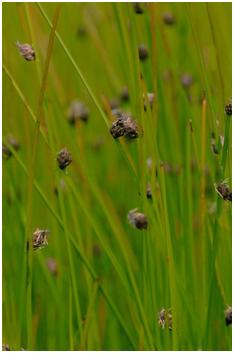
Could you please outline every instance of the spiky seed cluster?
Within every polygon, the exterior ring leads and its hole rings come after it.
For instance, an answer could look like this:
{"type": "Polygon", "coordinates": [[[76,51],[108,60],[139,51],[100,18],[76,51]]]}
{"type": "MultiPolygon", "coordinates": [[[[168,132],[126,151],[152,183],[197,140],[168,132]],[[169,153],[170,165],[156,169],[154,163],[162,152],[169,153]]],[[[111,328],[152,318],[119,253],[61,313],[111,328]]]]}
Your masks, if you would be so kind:
{"type": "Polygon", "coordinates": [[[225,181],[215,186],[216,191],[225,201],[229,201],[232,202],[232,192],[229,187],[227,183],[225,181]]]}
{"type": "Polygon", "coordinates": [[[171,26],[175,24],[175,18],[172,13],[166,12],[163,14],[163,20],[166,25],[170,25],[171,26]]]}
{"type": "Polygon", "coordinates": [[[72,161],[72,157],[71,153],[66,149],[68,148],[63,148],[57,155],[57,160],[59,168],[63,170],[68,166],[70,165],[72,161]]]}
{"type": "Polygon", "coordinates": [[[225,321],[227,326],[231,325],[232,323],[232,308],[230,305],[225,311],[225,321]]]}
{"type": "Polygon", "coordinates": [[[71,125],[73,125],[79,120],[84,121],[82,122],[87,122],[89,115],[89,111],[87,107],[81,102],[77,100],[73,100],[75,101],[72,101],[68,110],[68,120],[71,125]]]}
{"type": "Polygon", "coordinates": [[[137,3],[133,3],[133,7],[136,14],[143,14],[144,12],[144,10],[141,3],[135,2],[137,3]]]}
{"type": "Polygon", "coordinates": [[[26,60],[29,61],[34,61],[36,59],[36,55],[34,50],[31,45],[27,44],[28,43],[22,44],[18,42],[16,44],[19,50],[20,55],[26,60]]]}
{"type": "Polygon", "coordinates": [[[114,139],[124,136],[129,139],[134,139],[138,137],[139,135],[138,128],[137,124],[135,120],[131,118],[131,116],[127,114],[119,114],[117,118],[112,124],[110,131],[110,132],[114,139]]]}
{"type": "Polygon", "coordinates": [[[138,48],[138,52],[140,61],[145,61],[148,57],[149,54],[148,51],[147,47],[143,44],[140,44],[138,48]]]}
{"type": "Polygon", "coordinates": [[[45,229],[46,230],[43,230],[38,228],[34,231],[32,240],[33,244],[33,250],[38,250],[44,247],[48,244],[47,239],[47,237],[49,233],[49,231],[45,229]]]}
{"type": "Polygon", "coordinates": [[[230,100],[230,102],[226,104],[225,109],[225,111],[226,115],[231,116],[232,114],[232,103],[230,100]]]}
{"type": "Polygon", "coordinates": [[[143,229],[147,229],[148,225],[147,217],[142,213],[138,212],[138,211],[137,207],[136,209],[130,210],[128,214],[128,220],[131,225],[136,228],[141,230],[143,229]]]}
{"type": "Polygon", "coordinates": [[[171,309],[166,310],[164,308],[159,311],[161,312],[158,312],[158,322],[159,326],[163,328],[164,329],[166,325],[171,332],[172,328],[172,316],[171,309]]]}
{"type": "MultiPolygon", "coordinates": [[[[20,145],[18,141],[11,135],[9,135],[6,139],[7,144],[8,144],[16,151],[18,151],[20,149],[20,145]]],[[[5,159],[9,159],[12,155],[12,153],[10,149],[4,143],[2,146],[2,150],[3,158],[5,159]]]]}

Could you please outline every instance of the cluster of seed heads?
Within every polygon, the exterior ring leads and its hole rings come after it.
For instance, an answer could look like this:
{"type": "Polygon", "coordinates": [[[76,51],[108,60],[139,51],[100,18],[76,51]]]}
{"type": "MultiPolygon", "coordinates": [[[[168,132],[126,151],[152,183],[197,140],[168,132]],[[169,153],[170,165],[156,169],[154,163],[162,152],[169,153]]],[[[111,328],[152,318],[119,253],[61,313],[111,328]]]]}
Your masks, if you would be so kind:
{"type": "Polygon", "coordinates": [[[34,50],[31,45],[27,44],[28,43],[22,44],[17,41],[17,43],[16,44],[19,50],[20,55],[26,60],[29,61],[34,61],[36,59],[36,55],[34,50]]]}
{"type": "Polygon", "coordinates": [[[80,120],[84,122],[87,122],[89,115],[89,111],[85,104],[77,100],[75,100],[71,102],[71,103],[68,110],[68,120],[71,125],[74,125],[76,122],[80,120]]]}
{"type": "Polygon", "coordinates": [[[136,208],[137,209],[130,210],[128,214],[128,220],[131,225],[136,228],[141,230],[143,229],[147,229],[148,225],[148,221],[146,216],[142,213],[137,211],[139,210],[136,208]]]}
{"type": "Polygon", "coordinates": [[[230,305],[225,311],[225,322],[227,326],[231,325],[232,323],[232,308],[230,305]]]}
{"type": "Polygon", "coordinates": [[[223,181],[222,183],[215,185],[215,189],[218,194],[226,201],[228,201],[232,202],[232,191],[226,181],[223,181]]]}
{"type": "Polygon", "coordinates": [[[61,149],[57,155],[57,162],[60,169],[63,170],[68,166],[70,165],[72,161],[72,157],[71,153],[66,149],[68,148],[63,148],[62,151],[61,149]]]}
{"type": "Polygon", "coordinates": [[[159,326],[163,328],[163,329],[167,326],[170,331],[172,331],[172,316],[171,309],[166,310],[164,308],[159,311],[161,312],[158,312],[158,322],[159,326]]]}
{"type": "Polygon", "coordinates": [[[47,238],[49,231],[45,229],[44,230],[37,228],[33,233],[32,244],[33,242],[33,250],[37,250],[41,249],[46,246],[48,245],[47,238]]]}
{"type": "Polygon", "coordinates": [[[110,127],[110,132],[114,139],[116,139],[122,136],[123,136],[129,139],[134,139],[138,137],[139,135],[138,127],[136,121],[128,114],[123,114],[119,112],[118,111],[117,118],[112,124],[111,129],[110,127]]]}

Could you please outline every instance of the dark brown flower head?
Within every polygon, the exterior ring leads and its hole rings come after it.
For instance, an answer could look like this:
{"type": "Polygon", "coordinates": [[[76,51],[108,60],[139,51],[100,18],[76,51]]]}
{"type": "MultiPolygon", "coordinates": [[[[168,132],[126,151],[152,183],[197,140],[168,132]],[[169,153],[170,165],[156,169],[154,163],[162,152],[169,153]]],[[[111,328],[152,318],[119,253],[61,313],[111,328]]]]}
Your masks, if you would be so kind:
{"type": "Polygon", "coordinates": [[[166,12],[162,15],[164,16],[162,17],[164,22],[166,25],[170,25],[171,26],[175,24],[175,18],[173,14],[168,12],[166,12]]]}
{"type": "Polygon", "coordinates": [[[181,75],[181,82],[182,86],[186,89],[190,87],[192,85],[193,81],[193,80],[192,76],[188,73],[185,73],[181,75]]]}
{"type": "Polygon", "coordinates": [[[134,210],[130,210],[128,214],[128,220],[131,225],[138,229],[147,229],[148,225],[148,222],[146,216],[142,213],[138,212],[138,209],[132,209],[134,210]]]}
{"type": "Polygon", "coordinates": [[[232,102],[230,101],[227,105],[226,103],[225,110],[226,115],[231,116],[232,114],[232,102]]]}
{"type": "Polygon", "coordinates": [[[137,2],[135,2],[134,4],[133,2],[133,7],[136,14],[143,14],[144,12],[143,5],[141,3],[137,2]]]}
{"type": "Polygon", "coordinates": [[[20,145],[18,141],[11,135],[9,135],[6,139],[6,144],[3,144],[2,146],[2,150],[3,158],[6,159],[10,158],[12,155],[12,153],[10,149],[7,145],[9,145],[16,151],[18,151],[20,149],[20,145]]]}
{"type": "Polygon", "coordinates": [[[34,231],[33,236],[33,250],[37,250],[42,248],[46,246],[48,244],[47,239],[47,235],[48,237],[49,231],[47,230],[43,230],[38,228],[34,231]]]}
{"type": "Polygon", "coordinates": [[[232,308],[230,305],[225,311],[225,321],[227,326],[231,325],[232,323],[232,308]]]}
{"type": "Polygon", "coordinates": [[[52,258],[48,258],[46,262],[47,263],[47,267],[50,272],[53,276],[57,276],[58,272],[58,266],[56,260],[52,258]]]}
{"type": "Polygon", "coordinates": [[[68,148],[63,148],[57,155],[57,160],[59,168],[63,170],[68,166],[70,165],[72,161],[72,157],[70,152],[66,149],[68,148]]]}
{"type": "Polygon", "coordinates": [[[226,182],[227,181],[223,181],[222,183],[215,185],[216,192],[226,201],[228,201],[232,202],[232,191],[226,182]]]}
{"type": "Polygon", "coordinates": [[[73,125],[79,120],[86,122],[88,119],[89,115],[89,111],[87,107],[81,102],[77,100],[75,100],[71,102],[68,112],[68,119],[69,123],[73,125]]]}
{"type": "Polygon", "coordinates": [[[148,57],[149,54],[148,51],[147,47],[143,44],[140,44],[138,48],[138,52],[140,61],[145,61],[148,57]]]}
{"type": "Polygon", "coordinates": [[[115,139],[121,137],[121,136],[125,136],[127,138],[132,139],[137,138],[139,134],[138,131],[138,127],[136,121],[132,119],[130,115],[128,114],[121,114],[112,124],[110,131],[111,134],[115,139]]]}
{"type": "Polygon", "coordinates": [[[31,45],[27,44],[28,43],[22,44],[21,45],[18,41],[16,44],[19,50],[20,55],[26,60],[29,61],[34,61],[36,59],[36,55],[34,50],[31,45]]]}
{"type": "Polygon", "coordinates": [[[10,345],[4,344],[2,346],[2,351],[11,351],[10,347],[8,346],[10,345]]]}
{"type": "Polygon", "coordinates": [[[127,87],[123,87],[123,88],[121,92],[120,97],[122,102],[128,102],[130,97],[129,96],[129,92],[127,87]]]}

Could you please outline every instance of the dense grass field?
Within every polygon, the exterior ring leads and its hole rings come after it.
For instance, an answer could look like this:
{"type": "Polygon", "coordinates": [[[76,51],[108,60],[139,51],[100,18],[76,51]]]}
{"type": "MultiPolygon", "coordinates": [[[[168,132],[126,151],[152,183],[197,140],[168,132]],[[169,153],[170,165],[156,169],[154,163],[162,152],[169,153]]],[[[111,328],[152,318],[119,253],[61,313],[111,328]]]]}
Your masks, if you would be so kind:
{"type": "Polygon", "coordinates": [[[232,3],[3,3],[3,148],[2,203],[3,207],[2,276],[2,313],[4,350],[181,350],[231,350],[232,249],[231,230],[231,140],[232,50],[231,31],[232,3]]]}

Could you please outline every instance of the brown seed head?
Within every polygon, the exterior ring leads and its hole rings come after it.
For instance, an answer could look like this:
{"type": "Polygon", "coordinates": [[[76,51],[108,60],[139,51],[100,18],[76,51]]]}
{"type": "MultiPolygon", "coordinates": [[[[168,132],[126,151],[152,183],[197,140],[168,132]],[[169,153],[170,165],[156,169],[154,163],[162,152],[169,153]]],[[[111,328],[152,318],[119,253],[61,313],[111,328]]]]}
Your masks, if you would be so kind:
{"type": "Polygon", "coordinates": [[[134,210],[130,210],[128,214],[128,219],[129,223],[138,229],[147,229],[148,225],[148,222],[146,216],[142,213],[138,212],[138,209],[132,209],[134,210]]]}
{"type": "Polygon", "coordinates": [[[10,158],[12,155],[12,153],[9,147],[8,146],[7,147],[8,143],[15,151],[18,151],[20,149],[20,145],[18,141],[11,135],[9,135],[6,139],[7,145],[3,144],[2,146],[2,150],[3,158],[6,159],[10,158]]]}
{"type": "Polygon", "coordinates": [[[11,351],[10,347],[8,346],[10,345],[4,344],[2,346],[2,351],[11,351]]]}
{"type": "Polygon", "coordinates": [[[63,170],[68,166],[70,165],[72,161],[72,157],[70,152],[66,149],[68,148],[63,148],[57,155],[57,160],[59,168],[63,170]]]}
{"type": "Polygon", "coordinates": [[[158,314],[158,322],[159,326],[161,326],[164,330],[166,323],[166,311],[165,309],[161,309],[160,313],[159,311],[158,314]]]}
{"type": "Polygon", "coordinates": [[[118,116],[117,120],[114,121],[111,126],[110,131],[111,134],[115,139],[121,137],[121,136],[125,136],[126,138],[131,139],[137,138],[139,134],[138,131],[138,127],[136,122],[134,119],[133,120],[129,114],[122,114],[118,116]]]}
{"type": "Polygon", "coordinates": [[[230,305],[225,311],[225,321],[227,326],[232,324],[232,308],[230,305]]]}
{"type": "Polygon", "coordinates": [[[75,100],[71,102],[68,112],[68,119],[69,123],[73,125],[79,120],[84,121],[82,122],[87,122],[89,115],[89,111],[87,107],[81,102],[77,100],[75,100]]]}
{"type": "Polygon", "coordinates": [[[229,102],[227,105],[226,103],[225,110],[226,115],[231,116],[232,114],[232,102],[229,102]]]}
{"type": "Polygon", "coordinates": [[[190,87],[192,85],[193,81],[193,80],[192,76],[188,73],[185,73],[181,75],[181,83],[182,85],[185,89],[190,87]]]}
{"type": "Polygon", "coordinates": [[[31,45],[27,44],[28,43],[22,44],[18,42],[16,44],[19,50],[20,55],[26,60],[29,61],[34,61],[36,59],[36,55],[34,50],[31,45]]]}
{"type": "Polygon", "coordinates": [[[232,202],[232,192],[229,187],[227,183],[225,181],[217,185],[215,185],[216,192],[226,201],[228,200],[228,201],[232,202]]]}
{"type": "Polygon", "coordinates": [[[34,231],[33,236],[33,240],[32,238],[33,244],[33,250],[37,250],[42,248],[46,246],[48,244],[47,239],[47,235],[48,237],[49,231],[47,230],[43,230],[38,228],[34,231]]]}
{"type": "Polygon", "coordinates": [[[130,97],[129,96],[129,92],[127,87],[123,87],[122,91],[121,92],[120,97],[123,103],[124,102],[128,102],[130,97]]]}
{"type": "Polygon", "coordinates": [[[163,20],[166,25],[170,25],[171,26],[175,24],[175,18],[172,13],[166,12],[163,14],[163,20]]]}
{"type": "Polygon", "coordinates": [[[152,199],[152,193],[150,185],[148,185],[146,191],[146,195],[147,199],[152,199]]]}
{"type": "Polygon", "coordinates": [[[143,14],[144,12],[144,11],[143,7],[141,3],[135,2],[137,3],[133,3],[133,7],[136,14],[143,14]]]}
{"type": "Polygon", "coordinates": [[[138,51],[140,61],[145,61],[148,57],[148,51],[147,47],[143,44],[141,44],[140,46],[139,44],[138,51]]]}
{"type": "Polygon", "coordinates": [[[58,266],[56,260],[52,258],[48,258],[46,262],[47,263],[47,267],[50,272],[53,276],[57,276],[58,272],[58,266]]]}

